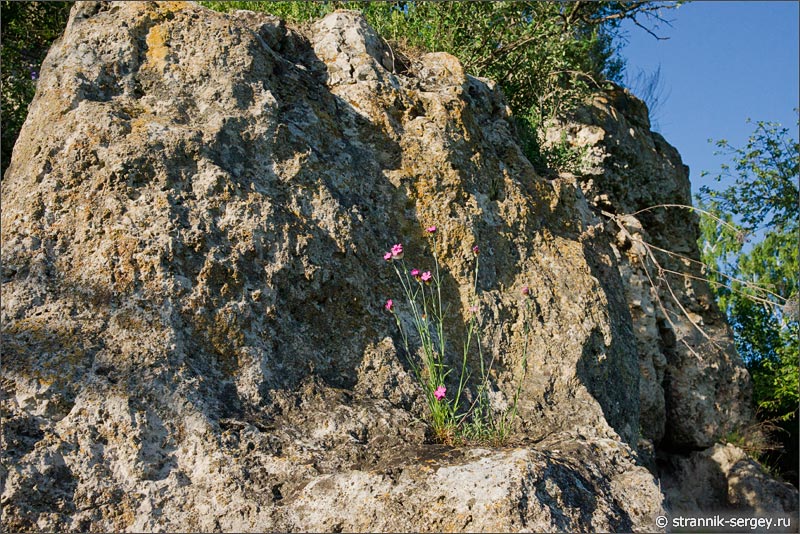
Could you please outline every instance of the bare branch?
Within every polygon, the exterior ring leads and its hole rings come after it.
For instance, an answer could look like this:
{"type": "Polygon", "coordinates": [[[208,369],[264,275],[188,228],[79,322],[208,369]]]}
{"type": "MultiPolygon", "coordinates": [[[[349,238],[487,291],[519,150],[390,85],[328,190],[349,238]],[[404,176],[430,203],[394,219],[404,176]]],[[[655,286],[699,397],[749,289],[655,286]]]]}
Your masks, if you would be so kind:
{"type": "MultiPolygon", "coordinates": [[[[701,266],[707,270],[725,278],[730,281],[739,283],[748,288],[753,290],[773,297],[780,302],[772,302],[756,295],[748,295],[756,301],[770,303],[771,306],[780,307],[786,303],[787,299],[773,292],[768,289],[745,280],[733,277],[712,267],[709,265],[681,254],[658,247],[639,239],[639,241],[645,246],[701,266]]],[[[661,204],[642,209],[629,215],[635,216],[638,214],[660,208],[676,207],[699,212],[706,215],[720,224],[739,234],[739,229],[708,211],[692,206],[680,204],[661,204]]],[[[731,286],[723,284],[723,286],[732,291],[737,291],[731,286]]],[[[603,211],[604,215],[609,216],[613,215],[603,211]]],[[[746,293],[740,292],[742,294],[747,295],[746,293]]]]}
{"type": "Polygon", "coordinates": [[[643,212],[652,211],[658,208],[667,208],[674,207],[686,209],[699,212],[708,216],[716,221],[720,224],[725,226],[738,234],[740,230],[733,225],[727,222],[722,220],[712,213],[706,210],[689,205],[681,204],[660,204],[644,208],[628,215],[635,216],[643,212]]]}
{"type": "Polygon", "coordinates": [[[649,28],[640,23],[640,22],[633,17],[632,21],[636,26],[644,30],[653,37],[657,40],[661,41],[665,40],[669,40],[669,37],[663,37],[658,35],[653,31],[649,28]]]}
{"type": "MultiPolygon", "coordinates": [[[[737,282],[751,289],[762,292],[774,297],[783,303],[765,300],[763,302],[768,302],[774,306],[783,306],[787,301],[787,299],[751,282],[728,275],[725,273],[715,269],[700,261],[688,257],[678,253],[661,248],[646,242],[640,239],[639,242],[645,246],[701,266],[709,271],[724,277],[732,282],[737,282]]],[[[721,284],[731,291],[735,291],[732,286],[721,284]]],[[[749,295],[756,300],[763,300],[753,295],[749,295]]],[[[704,277],[699,279],[707,281],[704,277]]],[[[742,294],[747,295],[746,293],[741,292],[742,294]]]]}
{"type": "MultiPolygon", "coordinates": [[[[717,285],[721,285],[731,291],[742,295],[754,301],[773,307],[781,307],[781,305],[767,299],[753,295],[726,285],[711,281],[706,278],[664,268],[663,267],[663,272],[699,281],[717,285]]],[[[764,290],[757,286],[752,286],[756,289],[764,290]]]]}
{"type": "Polygon", "coordinates": [[[571,70],[557,70],[549,72],[547,76],[550,77],[559,74],[571,74],[577,78],[584,77],[590,80],[598,89],[602,89],[603,87],[595,78],[587,73],[579,71],[571,70]]]}
{"type": "MultiPolygon", "coordinates": [[[[665,307],[658,292],[658,286],[654,282],[650,274],[643,257],[639,256],[639,260],[654,292],[654,296],[665,318],[676,333],[679,332],[678,328],[673,322],[668,311],[665,307]]],[[[702,361],[703,359],[692,347],[681,338],[681,340],[698,360],[702,361]]]]}
{"type": "MultiPolygon", "coordinates": [[[[634,242],[641,244],[645,249],[647,257],[659,271],[658,280],[664,283],[673,300],[684,316],[699,333],[713,346],[724,353],[723,348],[708,335],[703,328],[694,321],[674,291],[669,281],[662,273],[669,272],[680,275],[680,273],[663,268],[653,253],[653,249],[662,250],[646,242],[640,237],[632,235],[627,229],[619,216],[603,210],[599,210],[603,215],[613,220],[620,229],[624,236],[634,242]]],[[[667,320],[676,332],[678,331],[663,303],[658,291],[662,284],[656,285],[651,276],[643,257],[639,255],[639,260],[654,291],[654,296],[667,320]]],[[[681,341],[698,359],[703,359],[682,336],[681,341]]],[[[640,213],[649,209],[644,209],[636,213],[640,213]]],[[[689,258],[685,258],[691,261],[696,261],[689,258]]],[[[679,207],[687,207],[682,205],[679,207]]]]}

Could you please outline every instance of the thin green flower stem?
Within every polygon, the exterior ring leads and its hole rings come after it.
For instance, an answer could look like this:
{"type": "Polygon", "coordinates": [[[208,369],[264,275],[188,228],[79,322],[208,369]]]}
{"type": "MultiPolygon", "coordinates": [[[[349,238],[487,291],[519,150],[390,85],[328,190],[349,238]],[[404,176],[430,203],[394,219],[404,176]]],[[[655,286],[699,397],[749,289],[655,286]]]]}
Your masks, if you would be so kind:
{"type": "Polygon", "coordinates": [[[526,299],[525,316],[523,320],[523,331],[525,338],[523,351],[522,368],[523,372],[518,384],[517,390],[516,390],[508,422],[509,425],[512,424],[517,415],[518,400],[521,393],[522,385],[527,373],[527,363],[529,339],[530,325],[528,319],[530,316],[530,303],[526,299]]]}
{"type": "MultiPolygon", "coordinates": [[[[469,378],[469,375],[465,376],[467,368],[467,359],[474,329],[475,320],[474,315],[470,319],[470,323],[467,332],[467,337],[464,346],[462,360],[462,367],[459,379],[459,384],[454,403],[456,412],[460,404],[460,399],[465,385],[469,378]]],[[[466,417],[467,413],[466,411],[463,417],[466,417]]]]}
{"type": "Polygon", "coordinates": [[[485,370],[484,356],[482,350],[482,343],[480,333],[480,326],[478,323],[477,326],[475,336],[478,349],[481,372],[481,381],[478,387],[478,393],[468,409],[467,414],[471,413],[475,408],[477,402],[481,412],[485,411],[486,406],[485,402],[486,388],[488,381],[488,373],[490,373],[494,360],[494,354],[493,356],[487,372],[485,370]]]}
{"type": "MultiPolygon", "coordinates": [[[[392,261],[392,265],[400,281],[406,296],[408,296],[410,292],[410,288],[406,286],[406,281],[398,268],[396,262],[392,261]]],[[[400,260],[403,266],[405,272],[405,264],[404,260],[400,260]]]]}
{"type": "MultiPolygon", "coordinates": [[[[467,372],[467,360],[469,351],[477,322],[476,313],[470,310],[471,315],[467,332],[467,338],[464,344],[462,360],[462,368],[459,380],[459,388],[456,397],[456,407],[460,405],[459,403],[464,387],[469,379],[469,375],[467,372]]],[[[470,414],[471,407],[459,417],[463,420],[470,414]]],[[[476,260],[475,271],[475,280],[477,280],[477,274],[478,264],[476,260]]],[[[474,306],[477,299],[473,297],[470,307],[474,306]]]]}
{"type": "Polygon", "coordinates": [[[404,260],[400,260],[403,268],[403,274],[402,276],[395,263],[394,268],[402,285],[413,314],[416,328],[421,335],[421,339],[424,349],[426,345],[426,340],[424,334],[425,328],[420,315],[417,303],[417,295],[420,290],[412,291],[412,283],[408,276],[408,271],[404,260]]]}
{"type": "MultiPolygon", "coordinates": [[[[429,320],[429,324],[433,324],[438,338],[438,350],[435,351],[439,365],[444,365],[444,348],[443,323],[442,318],[436,315],[437,304],[436,299],[436,295],[433,290],[433,288],[429,288],[430,294],[430,311],[426,305],[426,313],[430,313],[433,317],[432,321],[429,320]]],[[[423,296],[425,295],[424,288],[423,289],[423,296]]],[[[436,349],[435,345],[433,348],[436,349]]]]}
{"type": "Polygon", "coordinates": [[[410,306],[416,328],[421,340],[423,352],[423,364],[427,370],[427,381],[423,375],[423,371],[415,362],[411,353],[409,341],[398,315],[394,313],[404,344],[411,368],[423,390],[430,410],[432,427],[437,434],[445,434],[448,427],[453,425],[453,410],[450,402],[435,400],[434,391],[439,385],[443,385],[445,373],[442,363],[437,362],[437,354],[431,335],[428,317],[428,305],[425,293],[424,286],[414,289],[414,283],[420,282],[410,280],[405,260],[400,260],[403,271],[402,275],[396,263],[392,263],[410,306]],[[422,292],[422,311],[425,318],[420,314],[420,309],[417,298],[422,292]]]}
{"type": "MultiPolygon", "coordinates": [[[[488,373],[490,373],[494,360],[494,354],[487,372],[482,347],[480,321],[475,318],[475,334],[479,357],[481,376],[480,383],[478,387],[478,393],[466,412],[466,416],[474,410],[477,402],[481,414],[478,418],[479,421],[484,418],[488,408],[486,400],[487,396],[486,389],[488,382],[488,373]]],[[[474,300],[477,301],[478,289],[479,256],[476,256],[474,275],[474,300]]]]}
{"type": "MultiPolygon", "coordinates": [[[[430,397],[432,395],[431,382],[435,377],[432,369],[430,338],[419,312],[416,298],[419,291],[412,290],[412,283],[408,276],[408,271],[404,260],[401,260],[403,271],[402,275],[395,262],[393,266],[402,286],[407,299],[411,307],[416,329],[420,335],[423,351],[426,357],[424,362],[429,371],[428,384],[426,388],[426,395],[430,397]]],[[[406,348],[409,352],[409,359],[411,356],[410,349],[406,348]]]]}
{"type": "Polygon", "coordinates": [[[435,237],[432,237],[432,244],[431,248],[435,267],[435,282],[437,293],[438,315],[438,323],[440,346],[441,355],[442,361],[444,361],[445,353],[445,348],[443,328],[443,320],[441,290],[441,285],[440,268],[436,252],[435,243],[436,245],[435,237]]]}
{"type": "Polygon", "coordinates": [[[411,356],[411,353],[407,335],[402,325],[398,315],[393,310],[392,312],[403,339],[404,348],[406,353],[406,357],[408,362],[411,367],[414,374],[417,378],[417,380],[421,380],[421,375],[419,367],[416,363],[411,356]]]}
{"type": "Polygon", "coordinates": [[[407,336],[398,315],[394,310],[390,310],[395,320],[400,331],[403,342],[407,355],[410,355],[409,345],[407,336]]]}
{"type": "MultiPolygon", "coordinates": [[[[483,405],[486,400],[485,396],[487,395],[486,391],[488,384],[488,380],[493,364],[495,358],[494,353],[487,371],[485,368],[485,362],[482,348],[482,344],[480,323],[478,320],[477,323],[476,335],[481,369],[481,384],[479,387],[479,397],[482,409],[486,409],[488,407],[483,405]]],[[[476,299],[478,294],[478,284],[479,262],[480,256],[476,256],[475,263],[474,288],[476,299]]]]}
{"type": "MultiPolygon", "coordinates": [[[[467,361],[470,347],[476,330],[477,320],[475,314],[471,315],[462,357],[462,364],[458,387],[454,402],[454,412],[457,413],[459,409],[461,398],[469,378],[467,361]]],[[[441,300],[439,266],[438,259],[434,253],[436,269],[437,286],[439,298],[439,308],[441,316],[441,300]]],[[[465,421],[469,414],[469,409],[465,412],[457,416],[459,425],[465,421]]],[[[477,271],[478,265],[476,261],[476,280],[477,278],[477,271]]]]}
{"type": "MultiPolygon", "coordinates": [[[[411,307],[416,329],[421,332],[422,328],[421,327],[419,313],[417,308],[416,299],[417,292],[412,290],[411,282],[408,278],[406,266],[404,260],[401,260],[404,275],[401,275],[399,270],[396,264],[392,264],[400,281],[407,299],[411,307]]],[[[424,339],[422,339],[423,345],[424,343],[424,339]]]]}
{"type": "MultiPolygon", "coordinates": [[[[392,309],[392,313],[402,337],[407,360],[419,382],[422,380],[421,370],[414,360],[411,350],[407,334],[398,314],[392,309]]],[[[407,299],[410,297],[409,290],[404,283],[396,266],[395,265],[395,270],[397,273],[406,294],[407,299]]],[[[414,301],[410,299],[412,303],[414,301]]]]}
{"type": "Polygon", "coordinates": [[[423,316],[420,320],[420,335],[423,341],[423,349],[428,370],[428,388],[432,392],[443,383],[443,368],[439,358],[431,332],[431,322],[429,314],[429,305],[424,286],[421,286],[423,316]]]}
{"type": "Polygon", "coordinates": [[[419,328],[421,337],[423,341],[423,349],[429,370],[428,383],[429,390],[433,391],[441,384],[442,378],[442,367],[437,357],[437,353],[434,342],[431,336],[430,327],[430,321],[428,314],[428,302],[426,296],[425,288],[422,286],[421,291],[422,296],[423,316],[419,322],[420,326],[419,328]]]}

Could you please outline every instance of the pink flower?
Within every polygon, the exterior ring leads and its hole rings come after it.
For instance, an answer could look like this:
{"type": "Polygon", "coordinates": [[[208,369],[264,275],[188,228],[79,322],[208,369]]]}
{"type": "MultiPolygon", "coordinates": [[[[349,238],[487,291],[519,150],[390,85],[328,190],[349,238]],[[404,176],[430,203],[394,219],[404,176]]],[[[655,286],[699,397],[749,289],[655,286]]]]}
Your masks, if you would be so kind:
{"type": "Polygon", "coordinates": [[[475,255],[478,255],[480,251],[478,246],[476,245],[472,247],[472,250],[475,255]]]}
{"type": "Polygon", "coordinates": [[[470,312],[474,314],[476,314],[477,313],[479,309],[478,306],[471,306],[469,309],[470,312]]]}
{"type": "Polygon", "coordinates": [[[423,273],[422,274],[420,278],[423,282],[428,283],[430,283],[432,276],[430,272],[431,271],[427,271],[423,273]]]}
{"type": "Polygon", "coordinates": [[[392,253],[390,252],[388,252],[383,256],[384,260],[389,261],[392,259],[392,253]]]}
{"type": "Polygon", "coordinates": [[[393,300],[392,299],[388,299],[386,302],[385,307],[386,310],[392,312],[394,308],[393,300]]]}
{"type": "Polygon", "coordinates": [[[521,293],[525,296],[529,296],[530,292],[530,290],[528,286],[524,286],[521,291],[521,293]]]}
{"type": "Polygon", "coordinates": [[[439,386],[434,392],[434,397],[439,401],[440,401],[445,398],[446,391],[446,387],[444,386],[439,386]]]}
{"type": "Polygon", "coordinates": [[[391,253],[392,258],[398,260],[403,258],[403,248],[402,244],[396,244],[392,246],[391,253]]]}
{"type": "Polygon", "coordinates": [[[420,275],[420,271],[417,269],[412,269],[410,272],[411,276],[418,279],[420,275]]]}
{"type": "Polygon", "coordinates": [[[426,232],[431,233],[429,234],[435,233],[437,229],[436,226],[431,226],[426,228],[426,232]]]}

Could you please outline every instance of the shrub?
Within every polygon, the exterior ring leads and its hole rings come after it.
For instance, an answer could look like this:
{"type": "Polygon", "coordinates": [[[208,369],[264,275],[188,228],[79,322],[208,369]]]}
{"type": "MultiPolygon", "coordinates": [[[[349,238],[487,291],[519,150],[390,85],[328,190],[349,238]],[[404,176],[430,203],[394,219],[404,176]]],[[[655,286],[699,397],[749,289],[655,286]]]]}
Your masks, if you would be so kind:
{"type": "Polygon", "coordinates": [[[72,2],[18,2],[4,1],[0,6],[2,10],[2,48],[0,54],[2,66],[2,139],[0,163],[0,175],[4,174],[10,162],[13,148],[27,114],[28,107],[35,93],[40,67],[52,42],[60,36],[66,24],[72,2]]]}
{"type": "Polygon", "coordinates": [[[723,164],[715,180],[725,179],[731,185],[719,190],[703,187],[697,201],[708,213],[701,218],[700,248],[709,273],[708,277],[720,309],[725,313],[732,328],[736,346],[753,379],[755,403],[760,421],[784,430],[770,433],[781,442],[786,451],[785,455],[766,453],[765,458],[778,464],[778,468],[797,485],[798,477],[798,403],[800,399],[800,381],[798,367],[800,360],[800,268],[798,260],[798,238],[800,214],[798,179],[800,175],[800,145],[788,129],[774,122],[758,121],[744,146],[736,147],[724,140],[717,141],[718,154],[730,157],[730,164],[723,164]]]}

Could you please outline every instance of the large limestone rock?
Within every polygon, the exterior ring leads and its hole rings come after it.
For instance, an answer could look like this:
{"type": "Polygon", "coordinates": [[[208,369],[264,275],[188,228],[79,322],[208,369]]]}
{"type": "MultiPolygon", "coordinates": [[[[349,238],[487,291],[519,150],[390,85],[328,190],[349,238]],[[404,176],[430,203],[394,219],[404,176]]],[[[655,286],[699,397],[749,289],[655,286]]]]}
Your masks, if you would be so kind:
{"type": "Polygon", "coordinates": [[[646,105],[620,87],[598,96],[588,105],[550,125],[547,134],[550,145],[565,143],[580,156],[580,172],[576,179],[592,210],[607,221],[604,230],[617,234],[613,247],[634,329],[640,369],[640,424],[639,459],[658,476],[670,513],[687,516],[716,512],[796,517],[798,490],[769,476],[739,448],[719,442],[753,424],[750,377],[734,347],[730,330],[704,278],[697,242],[699,235],[698,218],[692,210],[688,172],[676,150],[658,133],[651,131],[646,105]]]}
{"type": "MultiPolygon", "coordinates": [[[[731,444],[717,444],[712,447],[683,457],[673,455],[665,459],[670,465],[663,479],[673,512],[688,515],[697,510],[731,511],[743,511],[762,516],[778,515],[797,516],[797,490],[789,484],[777,481],[764,472],[761,467],[739,448],[731,444]]],[[[798,531],[795,522],[789,531],[798,531]]]]}
{"type": "MultiPolygon", "coordinates": [[[[663,382],[642,379],[642,361],[651,355],[631,310],[631,265],[573,177],[546,180],[536,174],[518,146],[503,98],[492,82],[467,76],[456,59],[443,53],[402,60],[355,12],[335,12],[300,34],[272,16],[244,12],[222,15],[188,3],[79,3],[43,66],[38,91],[2,185],[3,460],[0,505],[6,530],[208,531],[299,530],[614,530],[653,531],[664,499],[639,450],[640,430],[653,439],[673,431],[677,443],[697,439],[658,419],[660,386],[667,406],[681,400],[663,382]],[[451,449],[431,444],[424,418],[425,406],[410,375],[393,320],[382,308],[386,298],[398,298],[400,289],[381,254],[396,242],[404,242],[407,260],[428,268],[432,246],[441,260],[452,360],[457,362],[472,294],[473,245],[481,248],[478,287],[486,354],[496,360],[492,396],[500,409],[522,384],[517,436],[509,447],[451,449]],[[436,243],[424,234],[428,225],[438,226],[436,243]],[[531,287],[529,314],[520,290],[531,287]]],[[[725,427],[689,398],[686,410],[712,436],[725,427]]],[[[671,376],[721,390],[701,369],[671,376]]],[[[741,402],[733,380],[708,402],[741,402]]],[[[737,378],[736,361],[716,363],[737,378]]],[[[672,368],[685,371],[678,348],[672,368]]]]}
{"type": "Polygon", "coordinates": [[[711,446],[720,439],[752,420],[749,377],[733,345],[731,332],[715,303],[708,284],[704,281],[697,242],[699,237],[698,216],[688,208],[692,202],[687,168],[682,162],[679,154],[660,134],[651,131],[647,110],[643,103],[620,88],[598,96],[590,105],[552,127],[548,133],[551,142],[566,141],[583,155],[580,186],[594,210],[612,221],[610,230],[617,233],[615,250],[635,331],[640,367],[641,437],[664,447],[680,450],[694,450],[711,446]]]}

